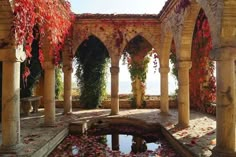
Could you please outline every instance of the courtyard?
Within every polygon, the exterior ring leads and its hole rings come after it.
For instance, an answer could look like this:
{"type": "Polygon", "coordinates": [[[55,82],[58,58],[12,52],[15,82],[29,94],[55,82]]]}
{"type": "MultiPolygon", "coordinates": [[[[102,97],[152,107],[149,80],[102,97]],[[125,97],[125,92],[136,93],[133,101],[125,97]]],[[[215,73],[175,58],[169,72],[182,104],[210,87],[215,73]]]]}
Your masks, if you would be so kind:
{"type": "MultiPolygon", "coordinates": [[[[236,122],[235,79],[236,23],[236,0],[167,0],[158,14],[101,14],[91,13],[77,14],[72,12],[70,2],[66,0],[34,0],[0,0],[0,61],[1,139],[0,156],[48,156],[65,139],[74,131],[71,126],[75,126],[76,134],[85,134],[93,129],[106,129],[107,124],[102,122],[113,122],[119,126],[124,123],[136,125],[141,130],[143,125],[145,130],[147,126],[158,125],[161,132],[173,148],[183,157],[188,156],[236,157],[236,133],[235,128],[236,122]],[[151,101],[147,95],[146,90],[147,73],[150,59],[153,63],[153,70],[159,74],[159,86],[158,101],[151,101]],[[130,80],[131,92],[127,102],[121,99],[122,94],[119,85],[123,79],[130,80]],[[176,79],[178,88],[174,91],[169,83],[170,73],[176,79]],[[77,102],[72,101],[72,83],[77,85],[77,102]],[[120,65],[121,61],[125,63],[130,76],[121,75],[122,69],[120,65]],[[109,73],[110,90],[109,97],[106,92],[107,73],[109,73]],[[76,82],[72,82],[72,72],[76,78],[76,82]],[[176,92],[170,97],[170,90],[176,92]],[[60,108],[57,99],[61,97],[60,108]],[[30,113],[31,106],[34,113],[30,113]]],[[[64,152],[54,156],[80,156],[79,150],[73,151],[69,143],[64,152]]],[[[81,145],[90,142],[85,140],[81,145]]],[[[170,157],[175,155],[169,153],[170,157]]]]}

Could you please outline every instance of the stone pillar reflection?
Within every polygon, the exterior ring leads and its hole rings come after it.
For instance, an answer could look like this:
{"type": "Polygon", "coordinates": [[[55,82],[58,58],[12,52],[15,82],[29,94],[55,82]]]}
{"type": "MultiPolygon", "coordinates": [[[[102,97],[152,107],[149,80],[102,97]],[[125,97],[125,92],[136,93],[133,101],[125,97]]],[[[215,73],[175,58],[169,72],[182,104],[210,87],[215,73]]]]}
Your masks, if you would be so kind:
{"type": "Polygon", "coordinates": [[[44,63],[44,96],[43,94],[44,100],[44,108],[45,120],[44,122],[45,126],[54,126],[55,124],[55,68],[54,64],[50,61],[44,63]]]}
{"type": "Polygon", "coordinates": [[[193,64],[189,61],[179,61],[178,64],[178,84],[179,88],[178,93],[178,124],[183,127],[185,127],[189,126],[190,114],[190,104],[189,87],[189,71],[192,65],[193,64]]]}
{"type": "Polygon", "coordinates": [[[119,67],[112,66],[110,69],[111,75],[111,115],[115,115],[119,114],[119,97],[118,93],[119,85],[119,67]]]}
{"type": "Polygon", "coordinates": [[[19,146],[20,140],[20,62],[11,62],[5,61],[7,62],[3,62],[2,81],[2,143],[1,150],[6,151],[16,151],[18,144],[19,146]]]}
{"type": "Polygon", "coordinates": [[[168,87],[168,79],[169,67],[163,67],[159,69],[160,74],[161,78],[161,91],[160,104],[160,108],[162,113],[169,113],[169,102],[168,87]]]}
{"type": "Polygon", "coordinates": [[[224,156],[231,157],[236,156],[236,120],[235,122],[236,116],[236,112],[235,89],[235,57],[234,53],[236,52],[236,48],[224,47],[226,48],[221,48],[214,50],[211,54],[216,62],[217,85],[217,89],[216,114],[216,126],[217,124],[216,133],[216,146],[213,150],[213,156],[224,156]]]}
{"type": "Polygon", "coordinates": [[[68,114],[72,113],[72,70],[73,72],[72,67],[72,65],[67,65],[63,67],[64,77],[64,114],[68,114]]]}
{"type": "Polygon", "coordinates": [[[113,134],[111,135],[112,137],[112,150],[117,150],[118,152],[119,148],[119,134],[113,134]]]}

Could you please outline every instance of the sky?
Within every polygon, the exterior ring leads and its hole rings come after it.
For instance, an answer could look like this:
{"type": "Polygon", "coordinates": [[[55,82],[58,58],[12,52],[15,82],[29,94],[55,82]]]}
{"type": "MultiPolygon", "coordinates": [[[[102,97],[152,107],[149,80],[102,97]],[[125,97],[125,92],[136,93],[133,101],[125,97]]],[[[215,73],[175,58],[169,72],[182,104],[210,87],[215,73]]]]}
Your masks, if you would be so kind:
{"type": "MultiPolygon", "coordinates": [[[[71,8],[73,12],[78,14],[87,13],[113,14],[158,14],[164,5],[166,1],[167,0],[69,0],[71,4],[71,8]]],[[[157,72],[153,72],[156,70],[154,70],[152,60],[149,64],[149,67],[147,76],[146,93],[149,94],[159,95],[160,93],[160,75],[158,71],[159,66],[158,68],[157,66],[157,72]]],[[[119,86],[119,92],[120,94],[127,93],[131,93],[131,84],[130,75],[127,66],[122,64],[122,61],[120,61],[119,86]]],[[[174,80],[172,75],[169,72],[169,86],[171,87],[169,91],[170,94],[173,94],[175,90],[177,85],[175,80],[174,80]]],[[[107,92],[110,93],[110,81],[111,83],[110,77],[111,77],[109,72],[108,71],[107,82],[107,92]]],[[[75,77],[72,78],[75,80],[75,77]]]]}
{"type": "Polygon", "coordinates": [[[111,14],[115,13],[118,14],[122,13],[125,14],[158,14],[164,5],[166,1],[167,0],[68,0],[71,4],[72,11],[75,13],[92,13],[111,14]]]}

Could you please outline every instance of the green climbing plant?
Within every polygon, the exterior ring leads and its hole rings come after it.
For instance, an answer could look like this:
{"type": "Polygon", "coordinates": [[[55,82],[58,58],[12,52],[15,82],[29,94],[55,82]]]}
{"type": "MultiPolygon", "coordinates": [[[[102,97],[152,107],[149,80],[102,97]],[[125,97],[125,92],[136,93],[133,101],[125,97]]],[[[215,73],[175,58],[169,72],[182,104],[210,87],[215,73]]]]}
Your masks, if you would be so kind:
{"type": "Polygon", "coordinates": [[[146,106],[145,98],[146,80],[146,76],[148,68],[148,64],[150,60],[150,56],[153,56],[155,60],[153,64],[157,63],[156,60],[158,56],[150,43],[144,38],[142,36],[138,35],[130,41],[127,45],[123,54],[123,60],[124,62],[127,58],[128,68],[130,73],[132,84],[132,88],[133,96],[131,99],[131,107],[134,108],[141,108],[146,106]]]}
{"type": "Polygon", "coordinates": [[[76,54],[76,59],[77,69],[76,71],[77,83],[79,87],[80,93],[80,104],[87,108],[95,108],[99,107],[106,94],[106,78],[107,68],[109,60],[109,57],[108,52],[106,48],[100,40],[93,36],[90,36],[89,38],[80,45],[76,54]]]}
{"type": "Polygon", "coordinates": [[[144,99],[146,86],[145,84],[146,82],[146,76],[148,68],[148,64],[150,60],[149,56],[148,55],[143,58],[143,60],[139,61],[138,62],[133,59],[131,54],[131,60],[128,64],[128,66],[131,78],[132,84],[132,88],[133,96],[131,99],[131,107],[134,108],[141,107],[141,106],[136,106],[139,105],[141,103],[142,107],[144,107],[146,106],[146,103],[144,99]],[[140,102],[139,101],[138,103],[139,99],[141,99],[140,102]],[[136,98],[139,97],[138,99],[136,98]]]}
{"type": "Polygon", "coordinates": [[[63,91],[63,87],[62,76],[62,70],[60,68],[56,68],[55,73],[55,99],[61,99],[61,95],[63,91]]]}

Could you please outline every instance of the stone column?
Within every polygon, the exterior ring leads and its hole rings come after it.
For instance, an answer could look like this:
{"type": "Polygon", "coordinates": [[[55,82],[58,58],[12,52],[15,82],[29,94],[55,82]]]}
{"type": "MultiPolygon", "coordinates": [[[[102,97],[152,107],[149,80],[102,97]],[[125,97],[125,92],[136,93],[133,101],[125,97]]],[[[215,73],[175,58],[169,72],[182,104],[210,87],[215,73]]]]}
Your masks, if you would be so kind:
{"type": "Polygon", "coordinates": [[[2,81],[2,144],[1,151],[16,151],[18,144],[19,146],[20,140],[20,62],[3,61],[5,62],[3,62],[2,81]]]}
{"type": "Polygon", "coordinates": [[[111,137],[112,143],[111,141],[112,145],[112,150],[117,150],[118,152],[119,148],[119,134],[113,134],[111,135],[112,139],[111,137]]]}
{"type": "Polygon", "coordinates": [[[190,114],[190,104],[189,87],[189,69],[190,69],[192,64],[191,61],[179,61],[177,67],[178,65],[178,84],[179,88],[178,93],[178,124],[182,127],[187,127],[189,126],[190,114]]]}
{"type": "Polygon", "coordinates": [[[50,61],[48,61],[44,63],[44,96],[43,94],[44,100],[44,108],[45,120],[44,122],[45,126],[54,126],[55,124],[55,68],[54,64],[50,61]]]}
{"type": "Polygon", "coordinates": [[[212,56],[217,62],[216,68],[217,72],[217,98],[216,113],[217,111],[216,118],[217,127],[216,130],[216,146],[213,150],[213,155],[216,156],[220,156],[235,157],[236,155],[236,112],[235,89],[235,56],[236,48],[232,48],[227,47],[218,49],[212,51],[212,56]]]}
{"type": "Polygon", "coordinates": [[[111,75],[111,115],[115,115],[119,114],[119,97],[118,93],[119,85],[119,69],[118,65],[116,68],[116,66],[112,66],[110,69],[111,75]]]}
{"type": "Polygon", "coordinates": [[[168,114],[169,112],[169,102],[168,87],[168,79],[169,67],[163,67],[159,69],[160,74],[161,78],[161,90],[160,105],[161,113],[163,113],[168,114]]]}
{"type": "Polygon", "coordinates": [[[72,66],[70,65],[66,65],[63,67],[64,77],[64,114],[68,114],[72,113],[72,82],[71,84],[72,78],[72,66]]]}

